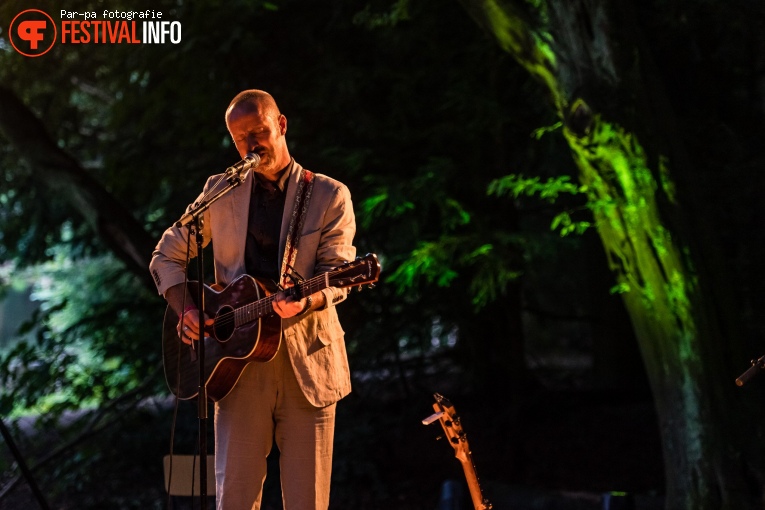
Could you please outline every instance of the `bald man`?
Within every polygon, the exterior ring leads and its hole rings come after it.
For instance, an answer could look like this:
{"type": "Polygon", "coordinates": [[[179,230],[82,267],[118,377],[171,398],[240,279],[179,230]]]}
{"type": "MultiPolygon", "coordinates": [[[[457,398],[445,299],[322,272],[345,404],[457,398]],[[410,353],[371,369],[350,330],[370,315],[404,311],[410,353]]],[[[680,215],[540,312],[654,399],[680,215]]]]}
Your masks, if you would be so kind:
{"type": "MultiPolygon", "coordinates": [[[[261,159],[255,170],[245,175],[243,183],[211,206],[204,214],[204,244],[214,241],[215,282],[224,286],[243,274],[250,274],[276,294],[272,306],[281,319],[282,341],[274,359],[265,363],[250,363],[230,393],[215,404],[215,454],[217,508],[224,510],[259,510],[266,471],[266,460],[275,438],[279,453],[284,510],[324,510],[328,509],[336,402],[350,392],[350,377],[343,332],[334,306],[346,298],[345,290],[329,288],[298,300],[277,289],[276,282],[284,284],[285,248],[300,186],[313,177],[296,255],[290,265],[306,280],[356,257],[352,241],[356,228],[350,193],[345,185],[324,175],[305,171],[290,155],[286,142],[287,120],[270,94],[260,90],[246,90],[234,97],[226,111],[225,121],[240,157],[256,152],[261,159]]],[[[188,229],[172,227],[164,233],[153,254],[150,268],[159,292],[184,322],[177,325],[184,342],[191,343],[199,339],[200,313],[192,307],[183,315],[184,304],[194,303],[184,286],[188,229]]],[[[200,198],[221,180],[219,175],[208,178],[200,198]]],[[[195,243],[191,243],[191,257],[197,256],[195,243]]]]}

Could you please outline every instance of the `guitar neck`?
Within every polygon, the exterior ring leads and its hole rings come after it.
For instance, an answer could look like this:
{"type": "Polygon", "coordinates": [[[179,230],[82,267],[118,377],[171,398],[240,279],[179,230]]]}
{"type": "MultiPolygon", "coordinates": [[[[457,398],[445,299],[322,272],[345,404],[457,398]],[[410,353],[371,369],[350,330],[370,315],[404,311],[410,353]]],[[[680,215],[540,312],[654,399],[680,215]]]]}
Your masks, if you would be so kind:
{"type": "Polygon", "coordinates": [[[432,423],[437,419],[443,428],[444,432],[455,452],[455,457],[460,461],[465,475],[472,501],[475,510],[492,510],[492,504],[484,497],[480,485],[468,442],[467,436],[462,428],[461,421],[450,401],[436,392],[434,396],[437,401],[433,404],[434,414],[422,422],[426,424],[432,423]]]}
{"type": "Polygon", "coordinates": [[[462,465],[468,486],[472,502],[475,510],[488,510],[492,508],[492,505],[484,497],[479,482],[476,470],[471,457],[469,456],[465,458],[458,457],[462,465]]]}
{"type": "MultiPolygon", "coordinates": [[[[234,310],[236,327],[240,326],[273,313],[273,302],[276,295],[272,294],[253,302],[242,306],[234,310]]],[[[313,277],[298,284],[291,288],[294,296],[305,297],[329,287],[329,271],[313,277]]]]}

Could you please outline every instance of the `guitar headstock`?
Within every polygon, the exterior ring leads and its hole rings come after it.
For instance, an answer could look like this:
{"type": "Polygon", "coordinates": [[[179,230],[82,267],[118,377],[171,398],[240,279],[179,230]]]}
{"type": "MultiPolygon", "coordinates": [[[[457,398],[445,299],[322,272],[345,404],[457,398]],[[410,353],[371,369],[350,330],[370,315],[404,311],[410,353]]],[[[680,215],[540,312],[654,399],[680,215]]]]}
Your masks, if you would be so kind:
{"type": "Polygon", "coordinates": [[[438,393],[434,393],[434,397],[436,401],[433,406],[436,413],[422,421],[425,424],[429,424],[438,419],[444,431],[445,436],[449,443],[455,449],[455,456],[460,460],[466,462],[469,460],[470,450],[467,440],[466,434],[462,428],[460,417],[458,416],[454,407],[450,401],[438,393]]]}
{"type": "Polygon", "coordinates": [[[371,285],[378,281],[381,269],[380,264],[375,254],[367,254],[367,255],[346,263],[329,271],[328,275],[329,285],[336,288],[357,287],[367,285],[371,285]]]}
{"type": "Polygon", "coordinates": [[[434,396],[436,401],[433,405],[435,413],[422,421],[423,425],[428,425],[438,420],[443,428],[445,436],[455,451],[455,456],[462,464],[467,480],[473,506],[475,510],[492,510],[493,506],[489,500],[484,497],[480,487],[476,471],[471,458],[471,454],[466,435],[461,425],[461,421],[450,401],[436,392],[434,396]]]}

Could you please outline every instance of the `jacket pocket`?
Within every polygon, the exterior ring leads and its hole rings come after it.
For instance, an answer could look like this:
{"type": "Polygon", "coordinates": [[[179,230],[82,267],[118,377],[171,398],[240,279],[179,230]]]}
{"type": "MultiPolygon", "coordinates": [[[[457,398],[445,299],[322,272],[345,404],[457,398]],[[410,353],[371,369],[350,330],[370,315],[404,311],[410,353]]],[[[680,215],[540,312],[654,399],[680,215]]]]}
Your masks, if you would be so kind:
{"type": "Polygon", "coordinates": [[[335,340],[344,338],[344,331],[339,321],[336,319],[325,322],[320,322],[317,331],[317,336],[319,340],[323,345],[327,346],[335,340]]]}

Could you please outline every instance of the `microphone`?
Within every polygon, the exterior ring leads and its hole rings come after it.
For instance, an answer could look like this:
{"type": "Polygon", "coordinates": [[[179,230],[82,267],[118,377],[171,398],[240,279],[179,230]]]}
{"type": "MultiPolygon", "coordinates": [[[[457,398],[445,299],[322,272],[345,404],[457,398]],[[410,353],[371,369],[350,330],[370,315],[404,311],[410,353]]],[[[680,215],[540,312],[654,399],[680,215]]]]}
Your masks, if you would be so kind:
{"type": "Polygon", "coordinates": [[[243,173],[258,166],[261,158],[258,154],[250,152],[245,155],[244,159],[237,163],[226,169],[225,174],[227,178],[234,176],[239,177],[243,173]]]}
{"type": "Polygon", "coordinates": [[[194,215],[207,209],[213,202],[219,198],[222,193],[241,184],[241,174],[257,167],[261,159],[259,155],[255,153],[247,153],[243,160],[226,169],[224,175],[229,184],[228,188],[223,190],[213,197],[210,201],[206,200],[209,193],[205,196],[201,203],[195,203],[191,211],[185,213],[173,226],[180,228],[190,223],[193,219],[194,215]]]}

